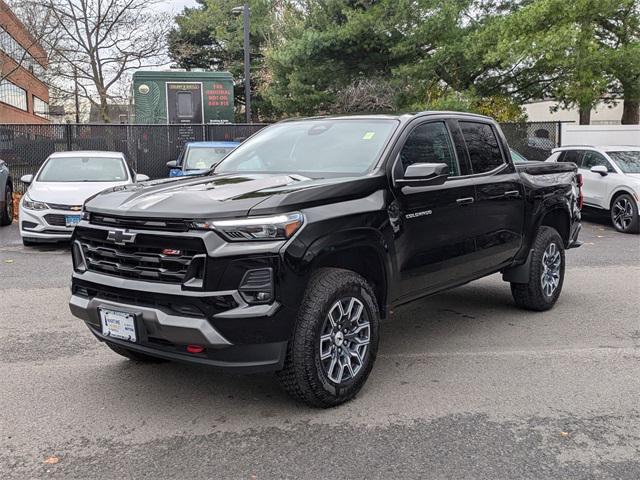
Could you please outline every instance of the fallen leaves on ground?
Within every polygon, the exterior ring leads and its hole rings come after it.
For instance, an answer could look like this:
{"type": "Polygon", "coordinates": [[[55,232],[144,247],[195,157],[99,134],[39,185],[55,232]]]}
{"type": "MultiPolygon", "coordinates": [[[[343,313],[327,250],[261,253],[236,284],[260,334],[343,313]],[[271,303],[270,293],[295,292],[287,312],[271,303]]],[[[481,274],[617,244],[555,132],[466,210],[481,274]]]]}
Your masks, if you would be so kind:
{"type": "Polygon", "coordinates": [[[45,465],[46,464],[55,464],[59,463],[60,459],[58,457],[54,456],[51,456],[44,460],[45,465]]]}

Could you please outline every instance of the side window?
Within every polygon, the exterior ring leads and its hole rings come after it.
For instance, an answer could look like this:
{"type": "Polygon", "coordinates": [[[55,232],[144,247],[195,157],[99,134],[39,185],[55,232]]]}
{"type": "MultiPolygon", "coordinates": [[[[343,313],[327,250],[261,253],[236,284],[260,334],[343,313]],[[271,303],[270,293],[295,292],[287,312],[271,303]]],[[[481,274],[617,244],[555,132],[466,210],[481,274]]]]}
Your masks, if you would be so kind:
{"type": "Polygon", "coordinates": [[[561,161],[564,162],[569,162],[574,163],[578,166],[580,167],[584,151],[576,150],[569,150],[564,152],[565,154],[562,159],[561,161]]]}
{"type": "Polygon", "coordinates": [[[595,166],[603,166],[607,167],[608,172],[614,173],[615,171],[607,159],[606,159],[600,154],[596,152],[592,151],[587,151],[584,155],[582,162],[581,168],[588,170],[595,166]]]}
{"type": "Polygon", "coordinates": [[[400,157],[403,172],[410,165],[416,163],[446,163],[449,167],[450,176],[460,176],[460,170],[453,151],[450,137],[446,126],[444,122],[432,122],[416,126],[408,137],[400,153],[400,157]]]}
{"type": "Polygon", "coordinates": [[[484,173],[495,169],[505,163],[500,148],[498,141],[492,127],[488,124],[472,122],[459,122],[469,155],[473,171],[473,173],[484,173]]]}

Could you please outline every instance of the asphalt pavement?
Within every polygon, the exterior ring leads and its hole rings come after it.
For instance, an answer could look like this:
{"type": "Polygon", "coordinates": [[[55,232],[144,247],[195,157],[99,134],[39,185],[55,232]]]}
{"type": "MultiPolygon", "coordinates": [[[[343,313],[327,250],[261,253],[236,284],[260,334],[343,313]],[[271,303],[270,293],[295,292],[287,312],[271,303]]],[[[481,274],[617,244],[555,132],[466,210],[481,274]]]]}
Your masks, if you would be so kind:
{"type": "Polygon", "coordinates": [[[367,384],[354,401],[333,410],[314,410],[290,400],[278,387],[272,375],[239,376],[181,364],[140,365],[121,358],[99,343],[68,309],[71,262],[68,247],[23,248],[15,225],[0,230],[0,478],[144,479],[185,478],[280,479],[318,478],[613,479],[640,479],[640,236],[619,234],[598,218],[588,218],[581,236],[583,247],[567,252],[567,269],[563,293],[554,310],[537,314],[516,309],[508,286],[496,275],[400,308],[383,324],[379,357],[367,384]]]}

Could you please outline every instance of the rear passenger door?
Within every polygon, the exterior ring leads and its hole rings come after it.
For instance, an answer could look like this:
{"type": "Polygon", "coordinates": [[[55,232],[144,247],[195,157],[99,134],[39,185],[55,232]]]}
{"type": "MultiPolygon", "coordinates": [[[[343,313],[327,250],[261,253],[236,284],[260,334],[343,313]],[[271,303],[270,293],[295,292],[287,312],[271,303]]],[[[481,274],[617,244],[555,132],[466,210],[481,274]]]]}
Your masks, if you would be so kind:
{"type": "Polygon", "coordinates": [[[458,124],[470,163],[475,186],[474,219],[467,226],[473,230],[476,247],[476,256],[469,266],[477,274],[489,273],[511,262],[522,243],[524,223],[524,194],[522,182],[512,163],[508,161],[508,153],[498,131],[492,123],[475,120],[460,120],[458,124]]]}

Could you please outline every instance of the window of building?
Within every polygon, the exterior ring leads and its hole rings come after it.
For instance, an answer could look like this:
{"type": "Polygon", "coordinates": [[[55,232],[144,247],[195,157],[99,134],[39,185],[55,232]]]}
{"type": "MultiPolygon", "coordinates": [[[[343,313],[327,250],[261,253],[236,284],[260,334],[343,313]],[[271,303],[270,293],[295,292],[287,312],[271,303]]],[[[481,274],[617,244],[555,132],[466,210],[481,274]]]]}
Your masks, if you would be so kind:
{"type": "Polygon", "coordinates": [[[28,111],[27,91],[10,82],[7,79],[0,81],[0,102],[10,105],[21,110],[28,111]]]}
{"type": "Polygon", "coordinates": [[[451,176],[457,176],[461,174],[454,154],[453,149],[447,128],[444,122],[432,122],[417,126],[409,135],[400,154],[400,159],[402,163],[403,171],[410,165],[416,163],[446,163],[449,167],[449,172],[451,176]]]}
{"type": "Polygon", "coordinates": [[[459,122],[469,155],[474,173],[484,173],[495,169],[505,163],[500,148],[497,138],[490,124],[471,122],[459,122]]]}
{"type": "Polygon", "coordinates": [[[11,58],[22,67],[29,71],[37,77],[40,78],[46,73],[46,69],[19,43],[16,41],[10,33],[0,26],[0,50],[11,58]]]}
{"type": "Polygon", "coordinates": [[[33,96],[33,106],[34,114],[45,118],[49,119],[49,104],[46,102],[35,96],[33,96]]]}

